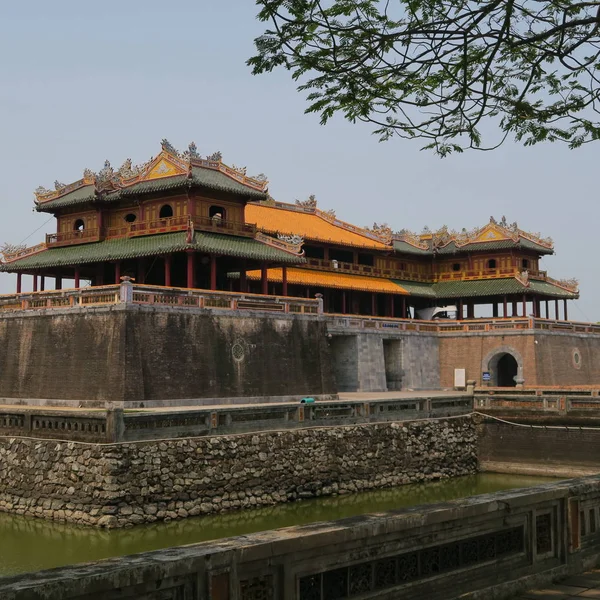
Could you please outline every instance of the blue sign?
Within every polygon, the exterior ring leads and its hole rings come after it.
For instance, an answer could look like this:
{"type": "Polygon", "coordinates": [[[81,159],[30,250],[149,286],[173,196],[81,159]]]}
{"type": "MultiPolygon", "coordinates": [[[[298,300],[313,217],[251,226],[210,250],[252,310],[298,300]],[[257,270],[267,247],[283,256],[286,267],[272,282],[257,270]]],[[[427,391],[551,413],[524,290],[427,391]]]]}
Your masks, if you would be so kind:
{"type": "Polygon", "coordinates": [[[489,372],[483,372],[482,376],[482,380],[487,382],[491,380],[491,376],[489,372]]]}

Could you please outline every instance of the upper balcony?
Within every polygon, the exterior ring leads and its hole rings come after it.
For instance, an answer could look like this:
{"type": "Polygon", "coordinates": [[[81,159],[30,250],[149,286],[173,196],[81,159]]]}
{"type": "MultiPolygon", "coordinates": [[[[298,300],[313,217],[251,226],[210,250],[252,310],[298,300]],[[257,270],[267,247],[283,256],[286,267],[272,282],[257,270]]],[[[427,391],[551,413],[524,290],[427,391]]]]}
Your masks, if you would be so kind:
{"type": "MultiPolygon", "coordinates": [[[[50,234],[46,235],[46,247],[56,247],[100,241],[104,239],[124,238],[188,230],[189,216],[182,216],[138,222],[126,223],[118,227],[108,227],[101,229],[86,229],[50,234]]],[[[246,237],[256,237],[256,227],[250,224],[213,218],[196,216],[192,219],[194,230],[246,237]]]]}

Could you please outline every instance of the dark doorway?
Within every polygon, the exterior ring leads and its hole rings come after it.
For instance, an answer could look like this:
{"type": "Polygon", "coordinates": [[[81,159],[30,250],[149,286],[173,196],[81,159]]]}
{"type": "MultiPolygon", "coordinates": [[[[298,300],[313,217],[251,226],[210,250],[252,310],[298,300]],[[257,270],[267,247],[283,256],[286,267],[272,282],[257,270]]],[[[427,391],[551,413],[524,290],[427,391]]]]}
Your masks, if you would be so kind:
{"type": "Polygon", "coordinates": [[[499,359],[497,365],[497,383],[498,387],[515,387],[516,383],[515,379],[518,372],[518,365],[516,359],[510,354],[504,354],[499,359]]]}

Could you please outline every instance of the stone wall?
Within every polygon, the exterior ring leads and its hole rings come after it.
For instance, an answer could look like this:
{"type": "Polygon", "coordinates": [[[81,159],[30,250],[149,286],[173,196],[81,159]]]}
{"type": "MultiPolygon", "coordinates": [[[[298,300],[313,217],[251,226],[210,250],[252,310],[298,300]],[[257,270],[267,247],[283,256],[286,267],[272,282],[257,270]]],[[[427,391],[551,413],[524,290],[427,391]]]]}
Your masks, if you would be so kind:
{"type": "Polygon", "coordinates": [[[112,402],[159,404],[171,399],[191,401],[195,398],[258,397],[317,395],[330,395],[336,392],[324,321],[297,315],[273,315],[261,313],[234,314],[208,310],[118,305],[113,307],[39,311],[31,314],[0,314],[0,397],[8,399],[61,401],[68,400],[91,405],[112,402]]]}
{"type": "Polygon", "coordinates": [[[99,526],[114,527],[278,503],[324,495],[340,494],[473,473],[477,470],[475,426],[470,416],[435,420],[371,424],[199,438],[105,445],[18,438],[0,438],[0,510],[26,515],[99,526]]]}

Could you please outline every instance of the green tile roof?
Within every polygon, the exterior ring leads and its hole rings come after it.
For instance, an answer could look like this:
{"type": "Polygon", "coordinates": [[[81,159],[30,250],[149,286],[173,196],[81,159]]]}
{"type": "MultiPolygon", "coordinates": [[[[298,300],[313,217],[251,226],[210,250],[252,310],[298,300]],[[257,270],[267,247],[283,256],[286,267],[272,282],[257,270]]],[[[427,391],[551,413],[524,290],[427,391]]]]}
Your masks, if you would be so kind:
{"type": "Polygon", "coordinates": [[[303,257],[293,255],[253,239],[210,233],[196,232],[192,244],[186,244],[186,232],[172,233],[117,239],[58,248],[51,248],[41,252],[1,266],[0,271],[13,272],[100,262],[164,254],[190,249],[219,255],[270,261],[286,264],[298,264],[306,261],[303,257]]]}
{"type": "Polygon", "coordinates": [[[575,298],[579,295],[567,291],[550,283],[534,280],[530,280],[530,286],[526,287],[514,278],[504,278],[502,279],[495,279],[464,281],[452,281],[435,283],[433,287],[437,298],[481,297],[486,296],[505,295],[538,294],[564,298],[575,298]]]}
{"type": "Polygon", "coordinates": [[[402,241],[393,241],[394,251],[403,254],[410,254],[422,256],[445,255],[482,251],[491,251],[515,248],[532,250],[541,254],[553,254],[553,250],[538,244],[525,238],[520,238],[518,242],[511,240],[495,240],[473,243],[458,247],[454,241],[449,242],[446,246],[438,248],[434,253],[430,247],[428,250],[417,248],[406,242],[402,241]]]}
{"type": "Polygon", "coordinates": [[[392,281],[403,288],[408,291],[411,296],[432,297],[436,297],[435,292],[433,288],[433,284],[420,282],[408,281],[402,280],[398,280],[394,279],[392,281]]]}
{"type": "Polygon", "coordinates": [[[43,212],[52,212],[59,208],[96,201],[110,203],[119,201],[120,199],[147,193],[159,192],[186,187],[188,185],[241,195],[252,200],[263,200],[267,198],[267,194],[239,182],[220,171],[199,167],[192,167],[192,178],[188,179],[186,175],[181,175],[144,181],[122,189],[106,193],[99,197],[95,195],[95,187],[91,185],[85,186],[56,199],[45,202],[36,206],[36,210],[43,212]]]}

